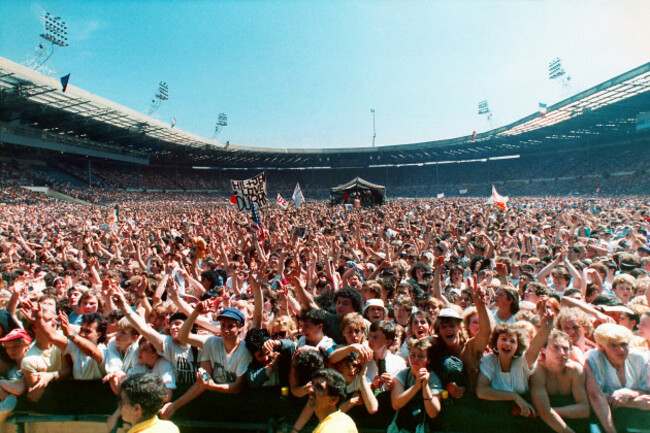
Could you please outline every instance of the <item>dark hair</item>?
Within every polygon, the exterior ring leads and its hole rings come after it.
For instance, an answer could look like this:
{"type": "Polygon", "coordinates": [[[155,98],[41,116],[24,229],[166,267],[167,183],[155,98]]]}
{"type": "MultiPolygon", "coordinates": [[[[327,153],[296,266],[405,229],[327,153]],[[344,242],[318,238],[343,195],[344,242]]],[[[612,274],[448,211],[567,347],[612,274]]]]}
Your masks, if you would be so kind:
{"type": "Polygon", "coordinates": [[[349,299],[352,302],[353,310],[360,313],[362,310],[362,304],[363,300],[362,296],[360,292],[350,287],[347,287],[343,289],[336,292],[334,296],[334,304],[341,297],[349,299]]]}
{"type": "Polygon", "coordinates": [[[515,314],[520,310],[519,303],[519,295],[516,289],[512,288],[508,286],[500,286],[498,290],[503,290],[508,298],[512,301],[510,308],[511,314],[515,314]]]}
{"type": "Polygon", "coordinates": [[[212,290],[216,287],[223,286],[224,281],[217,271],[213,270],[209,270],[201,273],[201,277],[202,281],[207,280],[209,284],[208,290],[212,290]]]}
{"type": "Polygon", "coordinates": [[[314,326],[322,325],[326,324],[327,317],[326,313],[322,310],[318,309],[309,309],[311,310],[306,310],[302,312],[301,316],[301,320],[304,321],[309,320],[314,326]]]}
{"type": "Polygon", "coordinates": [[[160,411],[167,397],[167,389],[163,380],[158,374],[150,373],[138,373],[130,375],[120,384],[121,391],[125,393],[131,405],[139,404],[142,414],[142,419],[145,420],[152,418],[160,411]]]}
{"type": "Polygon", "coordinates": [[[370,327],[369,332],[373,332],[380,331],[383,333],[387,340],[394,341],[396,334],[396,328],[395,324],[389,321],[385,320],[379,320],[372,323],[370,327]]]}
{"type": "Polygon", "coordinates": [[[616,296],[607,294],[601,294],[594,299],[591,303],[598,306],[602,305],[607,306],[625,306],[616,296]]]}
{"type": "Polygon", "coordinates": [[[106,341],[106,331],[108,322],[101,313],[97,312],[93,313],[88,313],[83,315],[81,324],[87,323],[88,324],[97,323],[97,331],[99,335],[98,339],[98,343],[102,343],[106,341]]]}
{"type": "Polygon", "coordinates": [[[262,350],[264,343],[270,339],[270,333],[265,329],[254,328],[249,330],[246,336],[245,343],[247,348],[251,354],[255,354],[257,352],[262,350]]]}
{"type": "Polygon", "coordinates": [[[332,369],[322,369],[315,372],[312,377],[312,384],[317,380],[321,380],[325,383],[327,395],[329,396],[338,398],[337,407],[342,403],[346,396],[346,390],[345,392],[346,385],[344,377],[339,373],[332,369]]]}
{"type": "Polygon", "coordinates": [[[497,342],[500,335],[503,334],[514,336],[517,338],[517,348],[514,355],[515,359],[519,357],[524,353],[528,346],[528,342],[526,337],[522,328],[510,323],[500,323],[493,329],[489,342],[489,346],[494,353],[498,354],[497,342]]]}
{"type": "Polygon", "coordinates": [[[170,324],[174,321],[180,320],[183,321],[187,320],[187,315],[181,312],[176,312],[172,314],[171,314],[168,319],[168,323],[170,324]]]}
{"type": "Polygon", "coordinates": [[[323,354],[319,351],[315,349],[304,349],[296,352],[296,353],[293,359],[294,368],[300,385],[304,385],[311,380],[313,374],[317,371],[325,367],[325,362],[323,354]]]}

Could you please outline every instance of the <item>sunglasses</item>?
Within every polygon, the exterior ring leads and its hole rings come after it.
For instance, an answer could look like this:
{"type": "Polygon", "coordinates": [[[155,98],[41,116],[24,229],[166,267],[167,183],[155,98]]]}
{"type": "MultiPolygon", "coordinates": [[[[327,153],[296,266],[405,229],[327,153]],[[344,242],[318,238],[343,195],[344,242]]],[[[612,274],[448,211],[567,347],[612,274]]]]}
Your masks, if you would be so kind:
{"type": "Polygon", "coordinates": [[[288,331],[283,331],[275,333],[274,333],[271,335],[272,339],[283,339],[287,337],[288,333],[288,331]]]}

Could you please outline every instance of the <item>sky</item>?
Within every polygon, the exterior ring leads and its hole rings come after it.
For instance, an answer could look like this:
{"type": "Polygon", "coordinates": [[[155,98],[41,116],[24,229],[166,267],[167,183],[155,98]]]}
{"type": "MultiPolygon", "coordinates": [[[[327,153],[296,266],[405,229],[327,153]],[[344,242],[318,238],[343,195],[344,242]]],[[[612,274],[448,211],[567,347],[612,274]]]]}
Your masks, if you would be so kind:
{"type": "Polygon", "coordinates": [[[412,143],[464,136],[505,125],[536,112],[540,102],[550,105],[650,61],[650,0],[605,0],[247,0],[197,1],[142,0],[28,1],[0,0],[0,56],[24,65],[39,42],[44,11],[60,16],[68,25],[69,47],[57,49],[47,64],[54,77],[71,73],[70,84],[145,114],[161,80],[167,82],[170,96],[152,116],[167,122],[176,117],[176,127],[211,139],[219,113],[227,113],[228,123],[215,138],[242,146],[285,148],[345,148],[372,145],[373,119],[370,109],[376,110],[376,146],[412,143]],[[548,63],[558,56],[570,79],[568,87],[548,79],[548,63]],[[487,99],[493,118],[478,115],[477,103],[487,99]]]}

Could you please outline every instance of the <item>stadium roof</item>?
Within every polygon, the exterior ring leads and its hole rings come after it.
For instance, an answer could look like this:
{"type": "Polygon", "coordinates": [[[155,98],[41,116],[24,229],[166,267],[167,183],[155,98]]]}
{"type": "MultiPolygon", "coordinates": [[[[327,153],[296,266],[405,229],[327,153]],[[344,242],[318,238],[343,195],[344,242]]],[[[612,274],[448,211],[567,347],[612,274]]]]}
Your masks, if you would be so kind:
{"type": "Polygon", "coordinates": [[[386,146],[328,149],[290,149],[258,148],[226,144],[197,136],[73,86],[63,92],[59,81],[0,57],[0,140],[4,140],[2,131],[29,135],[29,130],[47,134],[48,139],[73,137],[82,146],[138,157],[149,156],[154,163],[173,163],[198,166],[267,168],[352,167],[385,166],[512,155],[549,144],[573,143],[586,139],[591,142],[629,137],[637,132],[637,117],[650,109],[650,62],[549,107],[546,114],[535,113],[509,125],[479,134],[443,140],[386,146]]]}

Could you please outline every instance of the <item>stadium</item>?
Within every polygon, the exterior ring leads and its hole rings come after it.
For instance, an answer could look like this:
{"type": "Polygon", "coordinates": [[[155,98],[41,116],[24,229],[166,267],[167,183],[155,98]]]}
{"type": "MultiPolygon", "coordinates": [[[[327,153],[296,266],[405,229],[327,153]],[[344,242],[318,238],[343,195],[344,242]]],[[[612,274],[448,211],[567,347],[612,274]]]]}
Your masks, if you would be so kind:
{"type": "Polygon", "coordinates": [[[266,170],[270,189],[287,196],[298,182],[315,199],[326,199],[330,187],[357,176],[386,186],[389,197],[457,196],[466,188],[468,196],[489,196],[491,184],[499,185],[512,196],[534,196],[580,194],[626,195],[647,193],[650,129],[650,62],[551,106],[545,114],[535,113],[506,126],[479,134],[428,142],[391,145],[371,148],[296,149],[255,148],[227,144],[199,137],[72,86],[63,92],[59,81],[35,72],[5,59],[0,59],[1,111],[1,135],[4,185],[14,181],[31,186],[68,185],[81,191],[94,188],[127,191],[215,193],[230,196],[230,179],[244,179],[266,170]]]}
{"type": "MultiPolygon", "coordinates": [[[[513,121],[495,123],[486,99],[477,105],[482,127],[468,121],[467,134],[440,139],[441,123],[424,128],[432,140],[412,142],[407,125],[376,146],[375,111],[372,107],[372,146],[344,145],[355,135],[328,135],[322,146],[304,147],[302,138],[263,131],[270,126],[261,120],[253,143],[220,137],[228,117],[221,113],[212,139],[197,133],[196,123],[167,120],[168,83],[161,81],[147,111],[122,102],[141,85],[107,91],[128,81],[57,73],[46,67],[56,51],[68,47],[67,28],[61,17],[45,12],[35,57],[22,62],[0,56],[0,431],[95,432],[197,431],[344,432],[650,432],[650,62],[631,68],[574,92],[558,57],[549,63],[548,82],[563,85],[561,98],[513,121]]],[[[171,35],[191,34],[182,19],[154,16],[171,35]]],[[[127,41],[135,33],[124,32],[110,50],[142,53],[127,41]]],[[[95,31],[105,31],[99,19],[75,39],[80,46],[95,31]]],[[[505,102],[533,98],[493,86],[505,102]]],[[[302,60],[291,52],[279,72],[291,76],[291,64],[302,60]]],[[[297,114],[283,126],[289,131],[307,131],[289,123],[306,121],[297,114]]],[[[95,57],[80,48],[72,57],[81,63],[95,57]]],[[[193,84],[206,95],[218,82],[193,84]]],[[[207,2],[236,15],[237,6],[207,2]]],[[[235,99],[247,100],[247,89],[237,86],[235,99]]],[[[580,29],[579,19],[567,12],[566,22],[580,29]]],[[[326,92],[341,82],[318,82],[326,92]]],[[[205,100],[197,97],[186,104],[203,107],[205,100]]],[[[252,102],[245,117],[261,112],[252,102]]],[[[260,45],[264,29],[250,37],[260,45]]],[[[267,95],[250,80],[251,92],[267,95]]],[[[285,110],[292,101],[272,101],[285,110]]],[[[396,69],[398,60],[381,59],[396,69]]],[[[451,113],[455,101],[444,99],[451,113]]]]}

